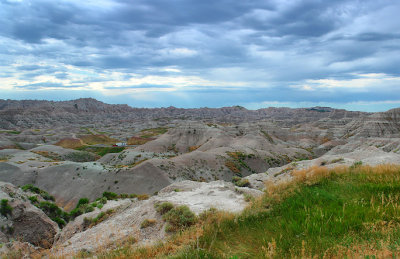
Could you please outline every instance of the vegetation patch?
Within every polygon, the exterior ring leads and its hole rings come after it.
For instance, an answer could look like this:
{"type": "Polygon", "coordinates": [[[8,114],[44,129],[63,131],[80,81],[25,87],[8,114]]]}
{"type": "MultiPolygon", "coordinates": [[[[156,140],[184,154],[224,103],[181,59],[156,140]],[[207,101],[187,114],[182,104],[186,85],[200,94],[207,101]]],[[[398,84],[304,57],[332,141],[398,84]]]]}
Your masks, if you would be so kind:
{"type": "Polygon", "coordinates": [[[246,164],[245,160],[248,159],[254,158],[254,156],[253,154],[249,154],[247,155],[241,152],[227,152],[227,154],[230,158],[225,162],[225,166],[229,169],[234,173],[238,175],[240,175],[242,167],[243,168],[245,168],[252,173],[256,173],[255,171],[246,164]]]}
{"type": "Polygon", "coordinates": [[[163,215],[168,212],[175,207],[174,206],[172,203],[168,202],[164,202],[162,203],[156,203],[155,206],[156,211],[162,215],[163,215]]]}
{"type": "Polygon", "coordinates": [[[275,143],[273,139],[266,131],[262,130],[259,131],[263,134],[263,135],[269,142],[274,144],[275,143]]]}
{"type": "Polygon", "coordinates": [[[0,130],[0,133],[14,134],[17,135],[21,133],[21,131],[11,130],[0,130]]]}
{"type": "Polygon", "coordinates": [[[37,204],[38,203],[32,203],[40,209],[52,220],[58,224],[60,228],[64,227],[69,220],[70,219],[70,215],[57,206],[55,203],[46,201],[44,201],[37,204]]]}
{"type": "Polygon", "coordinates": [[[125,148],[126,147],[104,147],[86,146],[82,146],[78,148],[76,148],[76,150],[83,151],[91,152],[96,154],[101,157],[109,153],[118,153],[122,152],[125,148]]]}
{"type": "Polygon", "coordinates": [[[336,159],[332,159],[334,160],[330,161],[331,164],[336,163],[342,162],[345,160],[342,158],[338,158],[336,159]]]}
{"type": "Polygon", "coordinates": [[[84,143],[81,139],[73,138],[64,138],[66,139],[62,139],[55,144],[56,145],[60,146],[64,148],[68,148],[73,149],[80,147],[84,145],[84,143]]]}
{"type": "Polygon", "coordinates": [[[324,167],[316,167],[306,170],[292,172],[296,179],[291,183],[277,186],[269,185],[268,192],[263,197],[254,201],[251,206],[240,215],[233,218],[226,218],[211,224],[203,225],[203,233],[198,242],[194,243],[190,248],[184,249],[173,258],[326,258],[358,258],[362,257],[380,258],[383,254],[390,258],[397,258],[400,254],[400,233],[399,229],[400,203],[400,167],[390,165],[371,167],[360,165],[352,168],[340,167],[331,170],[324,167]]]}
{"type": "Polygon", "coordinates": [[[76,206],[70,213],[71,220],[72,219],[74,219],[79,216],[85,213],[91,212],[95,210],[95,207],[97,207],[97,203],[95,204],[89,204],[89,200],[86,198],[81,198],[78,202],[76,206]]]}
{"type": "Polygon", "coordinates": [[[160,128],[145,129],[140,132],[139,137],[144,139],[156,137],[156,136],[161,135],[167,132],[168,130],[168,128],[162,127],[158,127],[160,128]]]}
{"type": "Polygon", "coordinates": [[[106,135],[100,134],[101,135],[97,135],[89,134],[91,135],[86,135],[80,136],[80,138],[84,143],[88,145],[103,144],[114,144],[118,142],[118,140],[116,139],[111,138],[106,135]]]}
{"type": "Polygon", "coordinates": [[[138,196],[137,194],[137,199],[140,200],[145,200],[149,199],[150,196],[147,194],[139,194],[138,196]]]}
{"type": "Polygon", "coordinates": [[[108,218],[114,213],[114,210],[110,209],[105,212],[101,212],[94,218],[84,218],[84,224],[85,228],[90,228],[104,221],[108,218]]]}
{"type": "Polygon", "coordinates": [[[75,151],[77,152],[72,152],[64,156],[64,159],[69,161],[78,162],[87,162],[94,161],[100,158],[96,155],[92,153],[85,151],[75,151]]]}
{"type": "Polygon", "coordinates": [[[6,199],[2,199],[0,203],[0,214],[6,217],[9,217],[7,216],[12,214],[12,212],[13,208],[8,204],[8,200],[6,199]]]}
{"type": "Polygon", "coordinates": [[[248,179],[244,179],[240,177],[236,176],[235,175],[232,179],[232,181],[236,186],[241,187],[246,187],[250,186],[250,183],[248,179]]]}
{"type": "Polygon", "coordinates": [[[142,229],[145,228],[155,225],[157,221],[154,219],[145,219],[141,224],[141,226],[140,226],[142,229]]]}
{"type": "Polygon", "coordinates": [[[6,155],[0,155],[0,162],[7,162],[10,158],[10,156],[6,155]]]}
{"type": "Polygon", "coordinates": [[[196,145],[194,146],[190,146],[188,149],[189,153],[190,152],[197,150],[201,145],[196,145]]]}
{"type": "Polygon", "coordinates": [[[197,218],[195,214],[186,206],[182,205],[184,206],[180,206],[173,208],[163,215],[163,218],[167,223],[165,230],[168,232],[175,232],[181,230],[182,230],[196,223],[197,218]]]}
{"type": "Polygon", "coordinates": [[[149,198],[149,195],[145,194],[138,195],[136,194],[128,194],[122,193],[124,194],[119,194],[112,192],[111,192],[105,191],[107,192],[103,192],[102,196],[103,198],[101,199],[109,200],[113,200],[131,198],[136,198],[140,200],[144,200],[149,198]]]}
{"type": "Polygon", "coordinates": [[[55,200],[54,196],[51,195],[47,192],[31,184],[29,184],[22,186],[21,189],[26,192],[27,191],[31,191],[29,192],[35,193],[39,195],[45,200],[55,201],[55,200]]]}
{"type": "Polygon", "coordinates": [[[53,152],[45,151],[30,151],[32,152],[42,156],[50,159],[54,161],[59,161],[63,159],[57,154],[53,152]]]}
{"type": "Polygon", "coordinates": [[[149,138],[138,137],[132,136],[134,137],[129,138],[127,142],[128,145],[142,145],[150,141],[155,139],[156,138],[152,138],[148,137],[149,138]]]}
{"type": "Polygon", "coordinates": [[[225,166],[234,173],[236,174],[240,174],[240,170],[236,164],[235,162],[229,160],[225,162],[225,166]]]}
{"type": "Polygon", "coordinates": [[[272,167],[276,167],[281,165],[282,163],[282,161],[274,157],[266,157],[265,160],[265,162],[272,167]]]}

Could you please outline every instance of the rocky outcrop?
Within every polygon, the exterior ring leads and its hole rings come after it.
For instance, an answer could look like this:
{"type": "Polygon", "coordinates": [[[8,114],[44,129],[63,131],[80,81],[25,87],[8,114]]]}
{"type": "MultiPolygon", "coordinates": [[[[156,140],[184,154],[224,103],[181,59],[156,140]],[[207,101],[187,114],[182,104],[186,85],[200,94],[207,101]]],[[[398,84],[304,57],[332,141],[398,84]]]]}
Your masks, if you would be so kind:
{"type": "Polygon", "coordinates": [[[102,247],[106,247],[111,248],[116,245],[120,244],[130,238],[135,239],[138,245],[143,244],[149,244],[160,240],[168,235],[164,229],[165,223],[160,215],[155,208],[155,204],[165,202],[170,202],[176,206],[185,205],[189,207],[194,213],[198,214],[211,208],[215,208],[223,211],[234,212],[241,212],[247,205],[245,195],[260,196],[262,192],[245,188],[236,187],[231,183],[219,181],[204,183],[189,181],[182,181],[184,182],[175,183],[161,190],[158,195],[154,196],[147,200],[142,201],[132,200],[122,200],[109,202],[102,208],[102,212],[111,209],[114,211],[108,218],[98,224],[88,228],[83,227],[83,219],[86,217],[92,217],[101,211],[94,212],[80,216],[76,221],[69,223],[62,231],[52,251],[52,255],[68,255],[76,253],[83,250],[93,252],[102,247]],[[152,219],[155,224],[145,228],[141,227],[142,221],[152,219]]]}
{"type": "Polygon", "coordinates": [[[341,119],[355,118],[365,116],[366,113],[334,109],[327,107],[301,108],[297,109],[283,108],[270,108],[255,110],[247,110],[246,108],[238,106],[217,108],[182,109],[173,107],[148,109],[140,108],[133,108],[126,105],[111,105],[103,103],[91,98],[84,98],[75,100],[58,102],[25,100],[20,101],[10,100],[0,100],[0,128],[11,129],[16,127],[20,128],[51,127],[65,125],[86,123],[89,121],[93,123],[133,122],[140,120],[157,120],[162,118],[192,120],[208,120],[214,122],[228,122],[235,123],[256,121],[266,119],[274,120],[282,123],[287,126],[303,123],[316,121],[322,118],[341,119]]]}
{"type": "Polygon", "coordinates": [[[3,182],[0,182],[0,196],[1,200],[7,200],[7,202],[2,203],[2,207],[6,206],[5,203],[9,206],[6,210],[7,212],[0,215],[0,220],[1,232],[0,237],[3,243],[11,239],[18,240],[22,242],[26,242],[43,248],[50,248],[54,241],[55,236],[59,230],[57,224],[50,219],[44,212],[34,206],[29,202],[28,195],[20,189],[11,184],[3,182]]]}

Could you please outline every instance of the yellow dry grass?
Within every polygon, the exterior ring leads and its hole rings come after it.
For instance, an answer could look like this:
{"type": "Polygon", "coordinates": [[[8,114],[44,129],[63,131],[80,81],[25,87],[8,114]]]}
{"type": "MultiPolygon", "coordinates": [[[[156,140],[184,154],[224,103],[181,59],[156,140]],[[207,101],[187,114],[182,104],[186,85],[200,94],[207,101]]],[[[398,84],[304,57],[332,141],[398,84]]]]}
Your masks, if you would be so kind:
{"type": "Polygon", "coordinates": [[[102,135],[86,135],[80,136],[80,138],[84,143],[89,145],[102,144],[114,144],[119,141],[116,139],[111,138],[105,135],[101,134],[102,135]]]}
{"type": "Polygon", "coordinates": [[[73,138],[64,138],[66,139],[62,139],[55,144],[64,148],[68,148],[73,149],[80,147],[84,145],[84,143],[81,139],[73,138]]]}
{"type": "Polygon", "coordinates": [[[154,138],[144,138],[138,137],[132,136],[134,137],[129,138],[127,142],[128,145],[142,145],[152,140],[154,140],[154,138]]]}

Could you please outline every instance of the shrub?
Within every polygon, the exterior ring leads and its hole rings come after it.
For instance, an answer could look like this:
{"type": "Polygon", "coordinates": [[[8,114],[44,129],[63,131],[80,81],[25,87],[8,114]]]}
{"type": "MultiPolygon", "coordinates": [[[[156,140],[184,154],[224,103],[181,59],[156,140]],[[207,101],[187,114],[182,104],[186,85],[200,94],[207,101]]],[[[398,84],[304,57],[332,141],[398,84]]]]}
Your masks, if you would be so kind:
{"type": "Polygon", "coordinates": [[[95,161],[97,158],[95,154],[85,151],[77,151],[68,154],[64,156],[64,159],[67,160],[77,162],[86,162],[95,161]]]}
{"type": "Polygon", "coordinates": [[[27,198],[32,202],[30,203],[36,204],[34,203],[38,203],[38,200],[36,196],[31,196],[27,198]]]}
{"type": "Polygon", "coordinates": [[[70,212],[70,217],[73,219],[83,214],[83,211],[81,209],[77,208],[76,208],[71,211],[70,212]]]}
{"type": "Polygon", "coordinates": [[[141,195],[137,195],[138,200],[145,200],[149,199],[149,195],[147,194],[139,194],[141,195]]]}
{"type": "Polygon", "coordinates": [[[92,219],[92,223],[96,225],[97,224],[103,220],[105,219],[103,218],[107,215],[106,214],[105,212],[101,212],[97,215],[98,216],[92,219]]]}
{"type": "Polygon", "coordinates": [[[94,211],[94,207],[89,205],[85,206],[83,206],[84,208],[84,213],[88,213],[94,211]]]}
{"type": "Polygon", "coordinates": [[[55,200],[54,196],[51,195],[47,192],[31,184],[29,184],[22,186],[21,189],[26,192],[26,191],[30,191],[34,193],[39,194],[43,199],[48,200],[55,201],[55,200]]]}
{"type": "Polygon", "coordinates": [[[0,214],[6,217],[9,215],[13,214],[12,213],[13,208],[8,204],[8,200],[6,199],[2,199],[0,205],[0,214]]]}
{"type": "Polygon", "coordinates": [[[248,179],[243,179],[239,177],[235,176],[232,179],[233,182],[236,186],[241,187],[246,187],[250,186],[250,183],[248,179]]]}
{"type": "Polygon", "coordinates": [[[82,198],[78,201],[78,205],[77,203],[76,207],[80,207],[81,205],[88,204],[89,203],[89,199],[87,198],[82,198]]]}
{"type": "Polygon", "coordinates": [[[169,232],[174,232],[180,230],[181,230],[192,225],[196,222],[197,218],[195,214],[186,206],[183,205],[175,208],[171,209],[168,213],[164,214],[163,219],[168,223],[166,227],[166,231],[169,232]]]}
{"type": "Polygon", "coordinates": [[[162,202],[164,203],[159,203],[155,204],[155,207],[156,211],[162,215],[163,215],[168,212],[175,207],[174,206],[172,203],[168,202],[162,202]]]}
{"type": "Polygon", "coordinates": [[[104,192],[103,193],[103,197],[104,197],[108,200],[113,200],[118,198],[118,195],[117,194],[112,192],[106,192],[108,191],[104,192]]]}
{"type": "Polygon", "coordinates": [[[97,205],[96,203],[89,204],[89,200],[86,198],[81,198],[78,202],[75,209],[73,209],[70,213],[70,217],[74,219],[75,218],[85,213],[92,212],[97,205]]]}
{"type": "Polygon", "coordinates": [[[46,201],[42,202],[41,202],[37,205],[36,206],[42,210],[49,218],[58,224],[61,229],[66,223],[66,221],[69,221],[70,216],[69,214],[65,212],[55,204],[51,202],[46,201]]]}
{"type": "Polygon", "coordinates": [[[105,212],[101,212],[94,218],[84,218],[84,224],[85,228],[94,226],[100,223],[108,218],[114,211],[111,209],[110,209],[105,212]]]}
{"type": "Polygon", "coordinates": [[[141,223],[141,227],[142,229],[145,228],[152,226],[156,223],[156,220],[154,219],[146,219],[141,223]]]}
{"type": "Polygon", "coordinates": [[[61,228],[66,225],[66,222],[62,219],[58,217],[56,217],[52,219],[53,221],[57,223],[60,228],[61,228]]]}

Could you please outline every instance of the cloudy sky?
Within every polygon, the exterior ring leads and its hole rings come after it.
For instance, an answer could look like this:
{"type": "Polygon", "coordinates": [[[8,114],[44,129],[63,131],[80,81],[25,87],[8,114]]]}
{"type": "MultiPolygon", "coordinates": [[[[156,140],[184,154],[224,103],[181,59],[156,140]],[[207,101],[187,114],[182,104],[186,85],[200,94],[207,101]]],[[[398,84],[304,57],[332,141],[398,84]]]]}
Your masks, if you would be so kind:
{"type": "Polygon", "coordinates": [[[0,99],[34,99],[67,100],[83,97],[92,97],[108,103],[124,103],[138,107],[159,107],[163,106],[190,107],[217,107],[239,105],[252,109],[273,106],[304,107],[317,106],[330,106],[355,110],[378,111],[400,106],[400,1],[392,0],[262,0],[258,1],[218,0],[50,0],[0,0],[0,99]]]}

